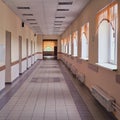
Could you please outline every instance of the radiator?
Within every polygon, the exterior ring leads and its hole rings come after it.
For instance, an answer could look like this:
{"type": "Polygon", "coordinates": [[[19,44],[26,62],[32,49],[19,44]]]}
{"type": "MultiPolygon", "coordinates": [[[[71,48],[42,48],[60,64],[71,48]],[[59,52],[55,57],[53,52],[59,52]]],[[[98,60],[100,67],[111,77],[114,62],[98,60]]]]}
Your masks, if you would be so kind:
{"type": "Polygon", "coordinates": [[[70,63],[68,63],[68,68],[71,69],[72,64],[70,63]]]}
{"type": "Polygon", "coordinates": [[[76,76],[77,70],[72,64],[71,69],[72,72],[74,76],[75,74],[76,76]]]}
{"type": "Polygon", "coordinates": [[[76,76],[78,80],[82,83],[86,82],[85,81],[85,75],[82,73],[77,73],[76,76]]]}
{"type": "Polygon", "coordinates": [[[69,62],[67,62],[66,66],[67,64],[67,68],[69,66],[69,62]]]}
{"type": "Polygon", "coordinates": [[[106,110],[110,112],[114,111],[114,109],[112,105],[112,103],[116,100],[114,98],[109,95],[104,91],[100,88],[96,86],[93,86],[91,90],[91,92],[92,94],[95,98],[106,110]]]}

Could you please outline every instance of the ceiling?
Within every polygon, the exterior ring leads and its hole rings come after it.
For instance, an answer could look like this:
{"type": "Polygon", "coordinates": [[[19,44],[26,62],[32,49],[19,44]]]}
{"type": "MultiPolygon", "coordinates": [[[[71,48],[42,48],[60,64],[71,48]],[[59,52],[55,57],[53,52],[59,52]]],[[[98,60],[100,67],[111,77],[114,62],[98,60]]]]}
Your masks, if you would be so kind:
{"type": "Polygon", "coordinates": [[[81,11],[90,0],[3,0],[4,3],[8,5],[10,9],[12,9],[15,13],[16,14],[20,17],[22,21],[30,27],[34,32],[34,33],[39,34],[43,34],[47,35],[58,34],[58,35],[62,34],[65,30],[75,19],[81,11]]]}

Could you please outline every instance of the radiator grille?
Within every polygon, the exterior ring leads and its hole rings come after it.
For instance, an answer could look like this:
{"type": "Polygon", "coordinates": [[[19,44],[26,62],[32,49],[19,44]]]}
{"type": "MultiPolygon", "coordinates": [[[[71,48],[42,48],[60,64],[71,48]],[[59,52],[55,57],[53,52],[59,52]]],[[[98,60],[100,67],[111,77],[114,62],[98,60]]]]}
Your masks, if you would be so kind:
{"type": "Polygon", "coordinates": [[[104,107],[105,107],[107,111],[111,112],[115,110],[114,109],[112,105],[112,103],[116,100],[108,94],[100,88],[96,86],[93,86],[91,90],[92,95],[93,95],[98,102],[104,107]]]}

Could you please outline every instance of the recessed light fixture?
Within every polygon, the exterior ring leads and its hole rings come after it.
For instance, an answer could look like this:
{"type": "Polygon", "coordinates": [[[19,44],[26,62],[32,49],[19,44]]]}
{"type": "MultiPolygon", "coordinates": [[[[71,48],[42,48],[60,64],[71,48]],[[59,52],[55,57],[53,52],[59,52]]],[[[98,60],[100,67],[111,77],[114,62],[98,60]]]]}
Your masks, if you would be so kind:
{"type": "Polygon", "coordinates": [[[33,16],[33,14],[23,13],[25,14],[21,14],[24,16],[33,16]]]}
{"type": "Polygon", "coordinates": [[[40,27],[38,26],[31,26],[34,27],[40,27]]]}
{"type": "Polygon", "coordinates": [[[65,18],[65,16],[57,16],[54,18],[65,18]]]}
{"type": "Polygon", "coordinates": [[[72,2],[58,2],[59,5],[72,5],[74,3],[72,2]]]}
{"type": "Polygon", "coordinates": [[[55,26],[59,26],[63,24],[54,24],[55,26]]]}
{"type": "Polygon", "coordinates": [[[58,30],[54,30],[54,32],[61,32],[58,30]]]}
{"type": "Polygon", "coordinates": [[[27,21],[35,21],[37,19],[27,19],[27,21]]]}
{"type": "Polygon", "coordinates": [[[69,9],[57,9],[57,11],[69,11],[69,9]]]}
{"type": "Polygon", "coordinates": [[[30,9],[30,7],[26,6],[18,6],[17,9],[30,9]]]}
{"type": "Polygon", "coordinates": [[[34,24],[38,24],[36,23],[30,23],[31,25],[34,24]]]}
{"type": "Polygon", "coordinates": [[[62,23],[64,21],[53,21],[56,23],[62,23]]]}

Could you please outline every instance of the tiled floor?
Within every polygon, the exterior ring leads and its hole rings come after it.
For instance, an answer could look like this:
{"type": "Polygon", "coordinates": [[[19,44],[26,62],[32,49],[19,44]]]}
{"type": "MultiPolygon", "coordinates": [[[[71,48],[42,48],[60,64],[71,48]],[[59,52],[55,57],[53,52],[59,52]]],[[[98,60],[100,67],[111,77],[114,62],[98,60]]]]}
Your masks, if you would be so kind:
{"type": "MultiPolygon", "coordinates": [[[[44,60],[37,64],[36,67],[33,72],[30,72],[29,77],[26,77],[27,79],[21,83],[23,79],[18,83],[22,85],[20,86],[19,84],[18,88],[18,90],[13,87],[10,92],[11,92],[10,96],[6,96],[8,95],[7,93],[4,97],[3,95],[4,101],[5,101],[9,100],[0,111],[0,120],[94,120],[94,116],[91,113],[81,97],[74,86],[71,80],[69,80],[69,74],[65,72],[67,70],[63,69],[63,64],[55,60],[44,60]]],[[[1,102],[2,100],[2,96],[0,100],[1,102]]],[[[111,119],[105,119],[107,120],[113,120],[111,119]]],[[[103,120],[105,120],[104,119],[100,119],[103,120]]]]}

